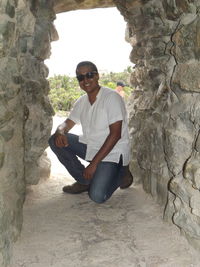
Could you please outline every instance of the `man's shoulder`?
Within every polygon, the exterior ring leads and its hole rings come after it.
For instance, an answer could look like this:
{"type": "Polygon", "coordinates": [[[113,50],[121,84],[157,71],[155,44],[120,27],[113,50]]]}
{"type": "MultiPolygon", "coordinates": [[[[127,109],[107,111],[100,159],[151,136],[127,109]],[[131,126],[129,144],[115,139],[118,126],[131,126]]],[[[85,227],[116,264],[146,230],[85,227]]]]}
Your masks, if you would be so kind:
{"type": "Polygon", "coordinates": [[[115,95],[116,94],[115,90],[112,89],[107,87],[101,87],[102,91],[102,95],[103,94],[108,96],[109,95],[115,95]]]}
{"type": "Polygon", "coordinates": [[[105,98],[110,99],[110,98],[113,99],[118,100],[120,101],[122,97],[113,89],[106,87],[102,87],[102,94],[105,98]]]}
{"type": "Polygon", "coordinates": [[[83,94],[85,95],[81,95],[77,100],[77,102],[81,102],[85,100],[86,98],[87,100],[87,94],[83,94]]]}
{"type": "Polygon", "coordinates": [[[85,95],[83,95],[79,97],[75,102],[73,106],[77,108],[78,107],[83,106],[87,98],[87,96],[85,95]]]}

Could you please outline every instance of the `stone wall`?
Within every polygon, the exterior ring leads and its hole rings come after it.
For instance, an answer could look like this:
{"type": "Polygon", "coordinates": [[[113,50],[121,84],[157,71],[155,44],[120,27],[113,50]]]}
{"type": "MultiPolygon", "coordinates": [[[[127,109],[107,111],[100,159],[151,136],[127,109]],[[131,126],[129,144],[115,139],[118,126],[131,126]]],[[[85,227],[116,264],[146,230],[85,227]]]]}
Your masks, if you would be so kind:
{"type": "Polygon", "coordinates": [[[80,9],[84,9],[103,8],[110,7],[114,6],[113,0],[55,0],[54,3],[54,11],[57,13],[69,11],[80,9]]]}
{"type": "Polygon", "coordinates": [[[39,181],[41,172],[38,167],[41,162],[42,155],[46,147],[52,124],[52,119],[53,111],[49,103],[48,96],[49,86],[46,78],[48,74],[48,70],[43,62],[50,54],[50,42],[57,38],[52,22],[55,18],[52,1],[44,1],[0,0],[0,266],[7,266],[9,261],[12,244],[19,234],[22,226],[22,208],[25,196],[26,183],[35,184],[39,181]]]}
{"type": "Polygon", "coordinates": [[[134,47],[130,56],[131,61],[136,64],[132,76],[132,82],[136,89],[133,93],[130,106],[130,125],[132,144],[132,156],[131,169],[136,178],[136,182],[142,182],[145,190],[151,194],[163,207],[164,218],[176,224],[194,247],[200,249],[200,168],[200,139],[199,135],[200,115],[200,65],[199,61],[200,57],[200,23],[199,12],[200,2],[183,0],[167,1],[150,0],[124,1],[116,0],[115,2],[128,23],[127,30],[127,38],[134,47]]]}
{"type": "Polygon", "coordinates": [[[74,0],[69,1],[61,0],[0,0],[0,133],[0,266],[8,266],[12,244],[19,234],[22,224],[22,208],[25,196],[26,184],[36,184],[39,180],[42,172],[39,168],[51,129],[53,112],[48,99],[49,85],[46,79],[48,75],[48,70],[44,64],[44,60],[50,56],[50,42],[58,39],[57,33],[54,27],[55,12],[63,12],[69,10],[105,7],[116,5],[127,22],[127,39],[133,47],[130,58],[135,65],[131,79],[132,83],[136,88],[131,97],[130,106],[130,123],[132,158],[131,167],[136,183],[143,183],[144,189],[154,197],[163,207],[164,218],[176,224],[186,236],[192,245],[200,249],[200,205],[200,182],[199,159],[200,142],[199,133],[200,102],[199,60],[200,54],[199,15],[200,3],[196,0],[176,0],[172,1],[160,0],[134,0],[130,1],[118,0],[108,1],[74,0]]]}

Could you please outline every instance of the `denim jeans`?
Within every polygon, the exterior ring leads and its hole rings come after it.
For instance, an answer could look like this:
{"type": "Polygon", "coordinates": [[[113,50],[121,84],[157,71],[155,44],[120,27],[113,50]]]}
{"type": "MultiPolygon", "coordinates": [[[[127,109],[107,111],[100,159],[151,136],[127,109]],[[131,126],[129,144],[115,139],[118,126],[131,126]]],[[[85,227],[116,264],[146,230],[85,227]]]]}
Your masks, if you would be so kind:
{"type": "Polygon", "coordinates": [[[69,133],[66,134],[68,141],[69,145],[67,147],[59,148],[55,145],[54,140],[54,135],[51,136],[49,140],[49,144],[52,150],[57,156],[59,160],[65,167],[73,178],[78,182],[85,185],[90,185],[88,193],[90,198],[94,201],[98,203],[102,203],[109,199],[113,193],[120,185],[123,175],[124,171],[124,167],[122,165],[122,157],[119,163],[109,162],[100,162],[97,167],[96,171],[92,179],[85,179],[83,176],[83,172],[85,167],[78,158],[85,159],[87,145],[79,142],[79,136],[69,133]]]}

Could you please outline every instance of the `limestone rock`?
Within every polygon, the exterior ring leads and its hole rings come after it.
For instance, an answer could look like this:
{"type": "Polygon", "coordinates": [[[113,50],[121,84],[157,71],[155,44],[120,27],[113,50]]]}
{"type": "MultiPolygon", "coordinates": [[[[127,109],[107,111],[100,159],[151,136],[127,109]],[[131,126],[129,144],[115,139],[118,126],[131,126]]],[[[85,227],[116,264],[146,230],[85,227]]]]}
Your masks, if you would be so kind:
{"type": "Polygon", "coordinates": [[[199,76],[200,40],[199,28],[200,20],[197,12],[200,8],[199,1],[178,0],[174,1],[136,0],[132,1],[116,0],[50,0],[22,1],[0,0],[0,173],[1,182],[0,191],[0,263],[2,267],[8,265],[13,242],[19,234],[22,224],[22,208],[25,196],[26,184],[36,184],[44,172],[48,177],[49,162],[40,159],[48,145],[47,141],[51,133],[53,111],[48,98],[49,86],[47,80],[48,70],[43,61],[50,56],[50,42],[59,38],[53,23],[57,13],[73,10],[99,8],[116,6],[127,23],[126,39],[132,44],[133,48],[129,58],[135,65],[131,79],[132,84],[136,89],[133,93],[129,105],[129,112],[131,140],[131,161],[130,166],[136,183],[142,183],[144,188],[148,192],[162,205],[165,218],[175,223],[186,236],[193,246],[200,248],[199,191],[199,158],[200,142],[199,135],[200,115],[199,76]],[[38,168],[44,164],[46,168],[38,168]]]}
{"type": "Polygon", "coordinates": [[[49,178],[51,169],[51,162],[47,155],[46,150],[39,159],[38,161],[39,169],[39,179],[42,180],[42,179],[45,180],[49,178]]]}
{"type": "Polygon", "coordinates": [[[113,0],[55,0],[54,9],[56,13],[59,13],[74,10],[80,9],[84,9],[101,8],[110,7],[114,6],[113,0]]]}

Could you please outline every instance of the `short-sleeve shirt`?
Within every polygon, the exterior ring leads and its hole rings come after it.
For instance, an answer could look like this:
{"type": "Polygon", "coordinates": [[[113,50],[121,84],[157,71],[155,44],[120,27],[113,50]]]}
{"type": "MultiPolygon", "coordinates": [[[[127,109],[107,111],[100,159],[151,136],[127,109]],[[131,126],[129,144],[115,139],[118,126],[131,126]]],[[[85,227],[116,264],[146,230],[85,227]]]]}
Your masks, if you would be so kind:
{"type": "Polygon", "coordinates": [[[110,152],[102,161],[119,162],[121,154],[123,158],[123,165],[128,165],[130,159],[130,155],[129,134],[128,129],[127,114],[125,105],[124,101],[121,96],[111,89],[105,87],[101,87],[97,95],[96,100],[92,105],[89,101],[87,94],[80,97],[76,102],[68,118],[75,122],[77,124],[81,124],[83,134],[79,136],[79,141],[82,143],[87,144],[86,160],[91,161],[99,150],[105,141],[110,132],[109,125],[110,125],[118,121],[122,121],[122,128],[121,137],[113,148],[110,152]]]}

